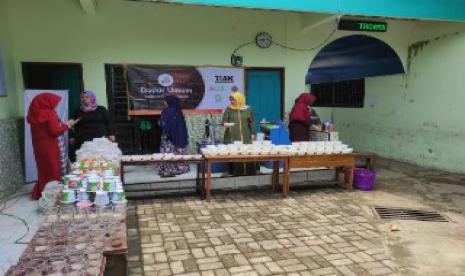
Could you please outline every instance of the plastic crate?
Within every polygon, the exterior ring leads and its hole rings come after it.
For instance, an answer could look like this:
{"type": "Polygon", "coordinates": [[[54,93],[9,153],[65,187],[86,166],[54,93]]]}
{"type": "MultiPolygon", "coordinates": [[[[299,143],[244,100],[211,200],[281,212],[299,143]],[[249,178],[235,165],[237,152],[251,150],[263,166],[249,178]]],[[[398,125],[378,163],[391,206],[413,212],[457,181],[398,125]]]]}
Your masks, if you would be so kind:
{"type": "MultiPolygon", "coordinates": [[[[273,169],[273,161],[263,161],[262,160],[261,165],[269,169],[273,169]]],[[[279,161],[279,169],[284,168],[284,163],[283,161],[279,161]]]]}

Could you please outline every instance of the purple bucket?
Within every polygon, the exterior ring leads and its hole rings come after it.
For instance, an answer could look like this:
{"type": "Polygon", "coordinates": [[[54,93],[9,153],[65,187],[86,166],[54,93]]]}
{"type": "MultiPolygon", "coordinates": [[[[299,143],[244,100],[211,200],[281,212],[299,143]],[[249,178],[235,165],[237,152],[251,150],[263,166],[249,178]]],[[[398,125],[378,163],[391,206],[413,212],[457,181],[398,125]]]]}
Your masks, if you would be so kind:
{"type": "Polygon", "coordinates": [[[365,191],[369,191],[373,189],[374,182],[376,177],[376,172],[371,171],[367,169],[359,168],[355,168],[354,171],[353,175],[353,179],[354,187],[359,190],[365,191]]]}

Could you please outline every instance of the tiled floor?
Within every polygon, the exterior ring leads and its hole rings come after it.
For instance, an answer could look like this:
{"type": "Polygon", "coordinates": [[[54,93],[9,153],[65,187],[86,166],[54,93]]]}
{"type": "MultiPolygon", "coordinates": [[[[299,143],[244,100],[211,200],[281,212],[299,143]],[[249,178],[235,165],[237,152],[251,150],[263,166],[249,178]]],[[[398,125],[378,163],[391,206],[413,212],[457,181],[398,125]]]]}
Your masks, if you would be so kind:
{"type": "MultiPolygon", "coordinates": [[[[274,193],[265,188],[255,191],[216,191],[212,201],[208,203],[191,196],[174,196],[155,199],[131,201],[128,210],[128,230],[129,252],[128,256],[130,275],[310,275],[389,275],[454,276],[465,275],[465,235],[465,176],[418,167],[398,162],[384,161],[379,164],[377,182],[374,190],[369,192],[347,191],[335,187],[298,189],[293,181],[288,199],[283,199],[279,193],[274,193]],[[424,209],[437,211],[451,219],[450,223],[441,223],[414,221],[381,220],[374,215],[371,207],[386,206],[424,209]],[[391,231],[393,224],[400,231],[391,231]]],[[[0,276],[17,259],[27,245],[14,243],[27,231],[22,222],[0,214],[0,276]]],[[[5,213],[16,215],[26,220],[30,229],[29,234],[20,241],[27,242],[38,228],[37,202],[30,199],[29,194],[31,186],[27,185],[16,195],[22,195],[7,202],[5,213]]]]}
{"type": "MultiPolygon", "coordinates": [[[[157,199],[141,202],[136,207],[141,247],[141,258],[144,275],[322,275],[396,275],[396,266],[382,244],[383,240],[372,219],[351,197],[349,192],[335,188],[313,192],[302,192],[284,200],[279,194],[268,192],[246,192],[216,195],[211,203],[189,197],[166,199],[157,199]]],[[[135,275],[141,272],[139,267],[131,271],[135,275]]]]}
{"type": "Polygon", "coordinates": [[[465,276],[465,235],[465,176],[387,160],[380,160],[375,188],[368,192],[342,190],[336,187],[310,187],[300,188],[292,181],[290,196],[285,199],[265,188],[254,191],[216,191],[211,202],[203,202],[196,197],[182,196],[132,201],[128,210],[129,269],[131,275],[210,275],[214,276],[227,275],[381,275],[465,276]],[[409,220],[379,219],[371,209],[375,206],[398,207],[438,211],[452,221],[445,223],[409,220]]]}
{"type": "Polygon", "coordinates": [[[4,204],[0,204],[3,213],[14,215],[25,220],[27,224],[27,226],[20,220],[0,213],[0,246],[1,250],[0,259],[0,275],[2,275],[11,265],[16,263],[19,257],[25,248],[32,237],[37,230],[39,225],[39,217],[37,209],[38,202],[30,198],[30,192],[32,188],[32,185],[26,185],[13,195],[14,198],[4,204]],[[24,235],[25,233],[27,235],[19,241],[18,239],[24,235]]]}

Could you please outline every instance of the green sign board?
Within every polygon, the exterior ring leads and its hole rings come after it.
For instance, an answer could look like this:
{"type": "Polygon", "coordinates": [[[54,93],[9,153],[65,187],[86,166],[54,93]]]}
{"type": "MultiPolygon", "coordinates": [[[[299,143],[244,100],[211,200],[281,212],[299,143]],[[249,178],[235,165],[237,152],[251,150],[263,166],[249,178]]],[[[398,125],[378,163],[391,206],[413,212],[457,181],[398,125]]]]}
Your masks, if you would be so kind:
{"type": "Polygon", "coordinates": [[[363,31],[374,32],[386,32],[387,30],[387,23],[385,22],[362,21],[347,20],[340,20],[338,27],[339,30],[363,31]]]}

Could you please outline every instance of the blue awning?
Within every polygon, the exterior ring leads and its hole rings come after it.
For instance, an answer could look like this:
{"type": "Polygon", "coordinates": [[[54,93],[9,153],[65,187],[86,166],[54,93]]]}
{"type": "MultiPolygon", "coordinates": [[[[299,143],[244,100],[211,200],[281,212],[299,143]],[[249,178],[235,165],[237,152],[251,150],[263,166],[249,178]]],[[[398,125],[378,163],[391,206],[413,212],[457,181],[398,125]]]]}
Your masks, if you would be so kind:
{"type": "Polygon", "coordinates": [[[359,79],[368,77],[388,75],[404,73],[404,69],[401,61],[396,52],[386,43],[376,38],[364,35],[353,35],[340,38],[323,47],[313,60],[309,68],[306,78],[306,84],[324,83],[354,79],[359,79]]]}
{"type": "Polygon", "coordinates": [[[131,0],[134,1],[146,1],[168,3],[175,3],[196,5],[217,6],[280,10],[303,12],[311,12],[337,14],[342,14],[404,18],[434,20],[438,20],[465,21],[465,6],[463,0],[400,0],[396,1],[390,0],[295,0],[131,0]]]}

